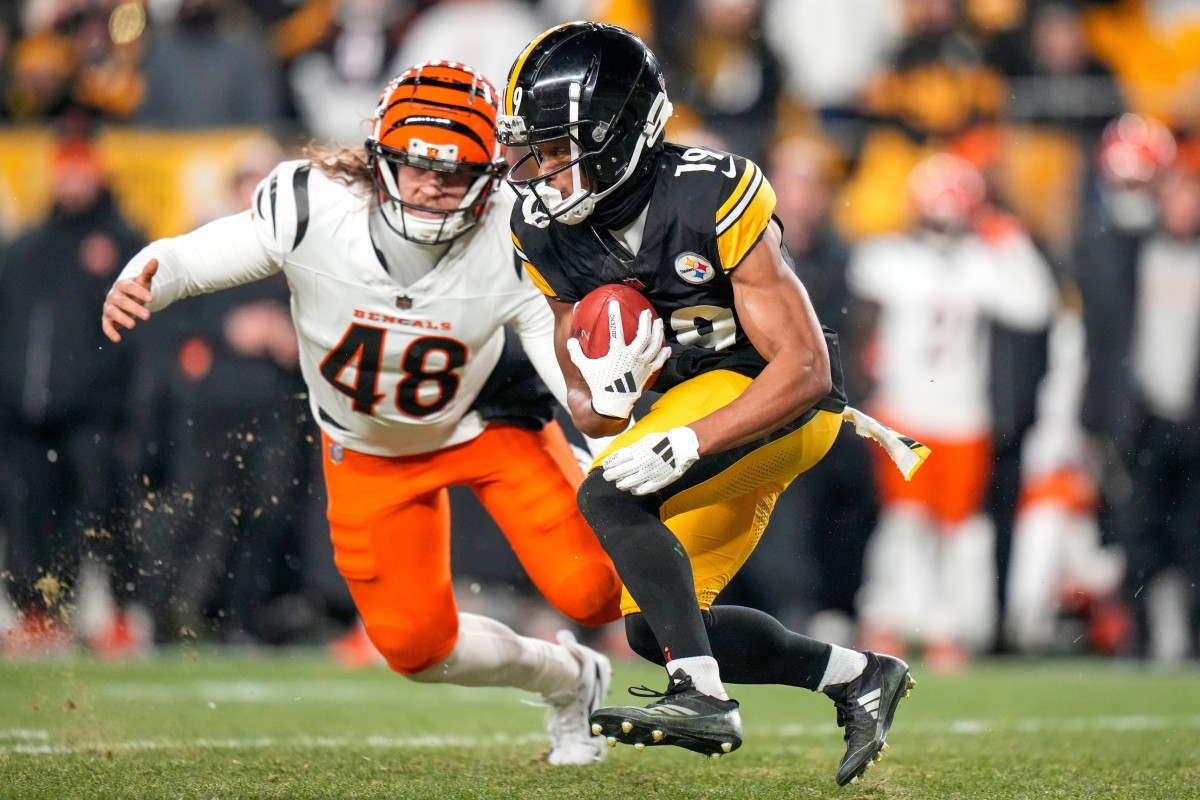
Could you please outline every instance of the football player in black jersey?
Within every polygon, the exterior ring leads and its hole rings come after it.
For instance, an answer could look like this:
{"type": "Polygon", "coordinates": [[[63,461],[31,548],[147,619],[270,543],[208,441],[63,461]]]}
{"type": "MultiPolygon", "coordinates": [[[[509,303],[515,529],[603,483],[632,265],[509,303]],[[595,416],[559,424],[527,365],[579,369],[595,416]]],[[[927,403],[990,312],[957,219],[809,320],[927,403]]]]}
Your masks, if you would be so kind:
{"type": "MultiPolygon", "coordinates": [[[[906,663],[892,656],[856,651],[809,639],[754,608],[712,605],[718,594],[751,553],[778,497],[793,479],[823,458],[839,432],[845,408],[835,334],[821,325],[782,245],[773,191],[756,163],[726,152],[664,143],[663,130],[671,111],[657,59],[638,37],[614,25],[578,22],[553,27],[531,42],[512,64],[498,129],[502,142],[529,150],[509,171],[508,181],[520,195],[512,216],[513,244],[556,315],[556,350],[567,381],[572,419],[589,436],[616,436],[579,490],[579,504],[627,586],[622,605],[629,642],[638,654],[666,667],[670,685],[647,706],[604,707],[591,716],[593,733],[639,748],[669,743],[715,757],[738,748],[743,736],[738,703],[727,696],[723,683],[775,683],[822,691],[834,700],[848,747],[836,774],[839,785],[854,782],[881,756],[898,702],[913,684],[906,663]],[[615,331],[608,354],[589,360],[571,335],[572,306],[591,289],[619,282],[643,291],[661,319],[644,312],[634,341],[626,346],[615,304],[609,311],[615,331]],[[631,410],[657,371],[652,389],[663,394],[648,413],[631,426],[631,410]]],[[[900,468],[910,475],[927,452],[918,444],[886,431],[900,468]]],[[[852,408],[847,412],[864,430],[875,422],[852,408]]]]}

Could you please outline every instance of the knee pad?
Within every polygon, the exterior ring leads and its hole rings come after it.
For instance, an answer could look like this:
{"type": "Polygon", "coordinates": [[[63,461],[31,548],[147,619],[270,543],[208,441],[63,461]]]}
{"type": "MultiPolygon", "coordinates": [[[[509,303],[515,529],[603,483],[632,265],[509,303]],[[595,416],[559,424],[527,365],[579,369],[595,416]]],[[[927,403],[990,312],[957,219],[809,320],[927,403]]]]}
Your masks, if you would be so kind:
{"type": "Polygon", "coordinates": [[[641,657],[653,663],[665,666],[665,657],[650,627],[641,612],[628,615],[624,618],[627,640],[632,650],[641,657]]]}
{"type": "Polygon", "coordinates": [[[615,569],[606,558],[585,564],[563,575],[564,580],[559,581],[547,598],[556,609],[580,625],[592,627],[610,623],[620,618],[620,600],[622,586],[615,569]]]}

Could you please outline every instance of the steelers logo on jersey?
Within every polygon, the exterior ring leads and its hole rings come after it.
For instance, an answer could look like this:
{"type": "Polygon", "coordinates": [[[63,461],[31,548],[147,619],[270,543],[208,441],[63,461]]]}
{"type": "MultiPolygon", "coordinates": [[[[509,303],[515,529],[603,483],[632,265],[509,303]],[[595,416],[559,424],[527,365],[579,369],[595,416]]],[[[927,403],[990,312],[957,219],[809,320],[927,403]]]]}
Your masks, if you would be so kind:
{"type": "Polygon", "coordinates": [[[693,252],[684,252],[675,257],[674,266],[677,273],[685,282],[697,285],[706,283],[711,280],[716,274],[712,264],[702,256],[693,252]]]}

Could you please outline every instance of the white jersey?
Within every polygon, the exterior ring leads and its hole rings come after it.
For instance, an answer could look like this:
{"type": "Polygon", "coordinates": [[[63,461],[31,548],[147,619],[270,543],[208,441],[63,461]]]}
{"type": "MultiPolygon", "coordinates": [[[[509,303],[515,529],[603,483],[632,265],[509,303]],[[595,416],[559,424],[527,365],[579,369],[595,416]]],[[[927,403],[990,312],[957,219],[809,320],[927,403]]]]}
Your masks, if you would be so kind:
{"type": "Polygon", "coordinates": [[[486,425],[471,406],[500,358],[507,323],[513,325],[538,373],[560,402],[565,401],[565,385],[553,352],[553,316],[545,300],[515,260],[509,225],[512,194],[500,186],[478,226],[453,242],[433,268],[410,285],[402,287],[389,274],[369,232],[369,215],[379,213],[368,198],[327,176],[304,160],[281,163],[257,188],[251,210],[215,221],[190,233],[151,244],[129,263],[120,277],[135,277],[150,257],[159,259],[150,309],[155,312],[178,299],[257,280],[282,270],[290,286],[292,316],[299,341],[301,365],[314,417],[329,438],[355,451],[389,457],[425,453],[472,440],[486,425]]]}
{"type": "Polygon", "coordinates": [[[993,320],[1030,332],[1047,326],[1055,303],[1056,290],[1052,274],[1033,244],[1022,234],[1015,232],[992,244],[973,234],[946,240],[900,235],[883,236],[861,243],[854,253],[848,277],[854,294],[879,305],[875,401],[890,424],[918,437],[973,438],[989,433],[991,418],[989,395],[989,323],[993,320]]]}

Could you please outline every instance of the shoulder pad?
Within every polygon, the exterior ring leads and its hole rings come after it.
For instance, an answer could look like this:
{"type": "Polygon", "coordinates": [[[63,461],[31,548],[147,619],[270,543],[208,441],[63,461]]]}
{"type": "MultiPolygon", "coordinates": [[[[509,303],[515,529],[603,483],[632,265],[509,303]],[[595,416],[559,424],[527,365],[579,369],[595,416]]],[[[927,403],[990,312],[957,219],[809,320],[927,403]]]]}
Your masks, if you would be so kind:
{"type": "Polygon", "coordinates": [[[292,252],[302,243],[308,230],[310,215],[309,183],[311,164],[306,160],[295,160],[281,163],[261,182],[254,192],[251,210],[254,221],[261,235],[273,242],[281,253],[292,252]]]}

